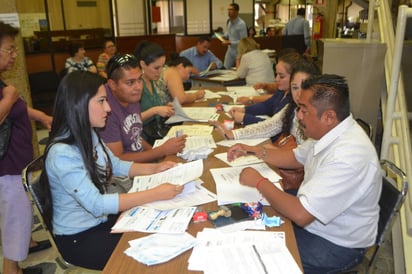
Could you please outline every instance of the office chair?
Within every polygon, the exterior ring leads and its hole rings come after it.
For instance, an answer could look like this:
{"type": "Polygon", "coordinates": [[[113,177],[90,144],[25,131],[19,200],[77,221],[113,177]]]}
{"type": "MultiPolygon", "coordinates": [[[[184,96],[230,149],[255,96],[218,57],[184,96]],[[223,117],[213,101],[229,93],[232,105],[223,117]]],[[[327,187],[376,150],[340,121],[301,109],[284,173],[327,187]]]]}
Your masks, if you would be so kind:
{"type": "Polygon", "coordinates": [[[42,155],[34,160],[25,167],[22,172],[22,179],[23,185],[30,200],[34,205],[34,211],[44,229],[46,230],[47,234],[52,246],[56,252],[57,256],[55,260],[61,268],[65,270],[65,273],[75,272],[76,273],[101,273],[101,271],[94,270],[76,266],[71,264],[64,260],[57,247],[55,241],[54,236],[52,232],[46,224],[43,217],[44,212],[44,208],[41,202],[44,195],[40,186],[39,181],[40,175],[44,164],[42,155]]]}
{"type": "Polygon", "coordinates": [[[376,240],[374,245],[368,249],[367,254],[372,254],[368,260],[366,255],[363,262],[344,274],[363,272],[361,273],[369,273],[373,268],[375,264],[377,255],[380,248],[391,231],[392,226],[402,206],[407,194],[408,186],[407,178],[404,172],[391,162],[387,160],[381,160],[382,178],[382,192],[379,200],[380,212],[379,211],[378,230],[376,240]],[[360,270],[364,268],[364,272],[360,270]]]}
{"type": "Polygon", "coordinates": [[[373,130],[371,125],[362,119],[361,118],[357,118],[356,120],[358,124],[362,127],[371,140],[372,140],[373,134],[373,130]]]}

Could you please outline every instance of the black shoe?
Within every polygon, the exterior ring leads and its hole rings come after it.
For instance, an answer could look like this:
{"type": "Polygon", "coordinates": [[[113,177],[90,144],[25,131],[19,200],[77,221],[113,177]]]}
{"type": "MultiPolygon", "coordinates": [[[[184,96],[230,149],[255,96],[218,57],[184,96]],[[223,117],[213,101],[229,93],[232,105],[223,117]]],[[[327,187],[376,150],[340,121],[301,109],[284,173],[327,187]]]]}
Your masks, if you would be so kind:
{"type": "Polygon", "coordinates": [[[29,248],[29,253],[32,253],[37,252],[43,250],[44,250],[51,247],[51,244],[49,240],[45,240],[43,241],[37,242],[37,245],[34,246],[29,248]]]}
{"type": "Polygon", "coordinates": [[[29,268],[22,269],[23,274],[42,274],[43,272],[41,268],[39,267],[27,267],[29,268]]]}

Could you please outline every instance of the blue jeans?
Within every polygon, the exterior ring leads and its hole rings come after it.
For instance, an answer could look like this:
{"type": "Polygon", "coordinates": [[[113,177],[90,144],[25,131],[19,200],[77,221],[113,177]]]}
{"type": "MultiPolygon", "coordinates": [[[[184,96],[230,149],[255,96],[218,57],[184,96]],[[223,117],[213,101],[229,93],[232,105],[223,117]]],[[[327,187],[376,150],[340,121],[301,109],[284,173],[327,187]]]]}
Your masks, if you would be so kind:
{"type": "Polygon", "coordinates": [[[336,245],[329,241],[321,237],[311,233],[299,227],[294,224],[293,226],[304,271],[305,274],[324,274],[339,273],[350,269],[358,264],[363,260],[366,248],[348,248],[336,245]]]}

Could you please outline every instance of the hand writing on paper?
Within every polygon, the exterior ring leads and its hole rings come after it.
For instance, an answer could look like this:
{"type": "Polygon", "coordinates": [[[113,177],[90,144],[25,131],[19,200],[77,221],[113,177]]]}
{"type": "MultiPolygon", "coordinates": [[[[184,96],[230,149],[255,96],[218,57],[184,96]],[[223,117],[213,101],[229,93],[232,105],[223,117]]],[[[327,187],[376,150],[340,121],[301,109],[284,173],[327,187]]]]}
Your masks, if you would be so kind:
{"type": "Polygon", "coordinates": [[[250,167],[246,167],[248,168],[245,168],[241,171],[239,179],[240,184],[246,185],[251,187],[256,188],[256,184],[264,177],[255,169],[250,167]]]}

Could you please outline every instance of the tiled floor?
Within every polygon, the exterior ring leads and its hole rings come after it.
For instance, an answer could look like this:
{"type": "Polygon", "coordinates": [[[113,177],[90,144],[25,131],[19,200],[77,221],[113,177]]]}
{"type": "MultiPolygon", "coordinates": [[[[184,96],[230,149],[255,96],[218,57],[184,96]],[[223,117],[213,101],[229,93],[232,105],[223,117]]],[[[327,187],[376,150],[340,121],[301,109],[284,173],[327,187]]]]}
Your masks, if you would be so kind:
{"type": "MultiPolygon", "coordinates": [[[[56,253],[52,247],[47,250],[41,251],[36,253],[30,254],[28,258],[23,262],[21,264],[22,267],[26,267],[34,265],[40,265],[43,270],[43,274],[61,274],[65,273],[74,274],[82,274],[87,272],[81,270],[75,269],[66,271],[59,266],[54,260],[56,257],[56,253]]],[[[389,274],[394,273],[393,259],[392,244],[390,237],[389,237],[379,252],[377,257],[374,271],[369,272],[371,273],[380,274],[389,274]]],[[[41,226],[37,226],[33,234],[33,238],[36,240],[42,240],[47,238],[47,233],[43,230],[41,226]]],[[[47,136],[47,131],[41,130],[37,132],[38,134],[38,140],[40,140],[47,136]]],[[[2,269],[2,253],[0,249],[0,269],[2,269]]],[[[43,148],[41,145],[40,147],[41,151],[43,148]]]]}

